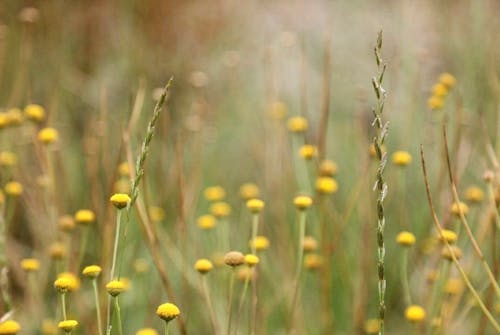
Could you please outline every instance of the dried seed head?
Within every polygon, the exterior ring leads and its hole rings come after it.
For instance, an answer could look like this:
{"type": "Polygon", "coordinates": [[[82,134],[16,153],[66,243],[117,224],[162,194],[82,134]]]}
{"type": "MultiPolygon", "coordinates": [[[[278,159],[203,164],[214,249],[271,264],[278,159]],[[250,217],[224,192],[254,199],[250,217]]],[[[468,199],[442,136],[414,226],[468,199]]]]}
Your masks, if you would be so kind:
{"type": "Polygon", "coordinates": [[[244,264],[245,260],[245,256],[240,252],[236,251],[232,251],[225,254],[224,259],[224,263],[232,267],[236,267],[241,265],[244,264]]]}

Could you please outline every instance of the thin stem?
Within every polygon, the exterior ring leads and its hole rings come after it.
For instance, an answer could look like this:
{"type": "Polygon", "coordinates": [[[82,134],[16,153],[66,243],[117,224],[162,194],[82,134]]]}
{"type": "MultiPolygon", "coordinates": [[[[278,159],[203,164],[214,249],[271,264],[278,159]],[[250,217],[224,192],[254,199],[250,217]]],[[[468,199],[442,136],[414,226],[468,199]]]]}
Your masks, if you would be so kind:
{"type": "Polygon", "coordinates": [[[408,276],[408,272],[407,274],[408,268],[407,266],[408,262],[408,249],[409,248],[405,247],[401,255],[401,276],[402,284],[405,300],[406,305],[409,306],[412,304],[408,276]]]}
{"type": "MultiPolygon", "coordinates": [[[[109,280],[113,280],[114,277],[116,264],[118,248],[120,236],[121,220],[121,210],[117,210],[116,221],[115,239],[110,273],[109,280]]],[[[107,313],[106,324],[107,334],[110,334],[111,328],[111,298],[112,297],[108,296],[107,307],[107,313]]]]}
{"type": "Polygon", "coordinates": [[[468,277],[463,268],[460,264],[453,250],[447,240],[444,238],[442,230],[441,225],[437,217],[432,200],[427,174],[424,155],[422,144],[420,147],[421,162],[423,174],[424,181],[428,202],[432,217],[432,220],[438,232],[440,239],[444,241],[444,243],[450,254],[454,263],[456,266],[466,285],[484,314],[485,314],[490,322],[497,332],[500,332],[500,326],[495,319],[488,310],[477,292],[472,285],[468,277]]]}
{"type": "Polygon", "coordinates": [[[62,310],[63,320],[67,320],[66,305],[66,298],[65,300],[66,293],[62,293],[60,294],[61,298],[61,308],[62,310]]]}
{"type": "Polygon", "coordinates": [[[235,275],[235,268],[233,267],[231,272],[229,289],[228,300],[228,315],[227,330],[225,334],[230,335],[232,316],[232,304],[234,287],[235,275]]]}
{"type": "Polygon", "coordinates": [[[207,281],[204,274],[201,277],[202,290],[205,297],[205,298],[209,312],[210,319],[212,327],[214,334],[218,334],[218,330],[215,312],[212,303],[209,289],[208,288],[207,281]]]}
{"type": "MultiPolygon", "coordinates": [[[[449,275],[450,265],[449,261],[443,260],[441,264],[440,269],[438,273],[438,279],[434,286],[431,306],[430,313],[430,318],[431,322],[441,314],[441,303],[443,295],[443,288],[447,279],[449,275]]],[[[428,330],[427,334],[435,334],[437,327],[431,324],[428,330]]]]}
{"type": "Polygon", "coordinates": [[[169,322],[167,321],[165,321],[164,326],[164,335],[169,335],[169,322]]]}
{"type": "Polygon", "coordinates": [[[98,291],[97,282],[96,278],[95,278],[93,279],[92,280],[92,285],[93,287],[95,304],[97,321],[98,333],[99,335],[103,335],[102,321],[101,318],[100,307],[98,291]]]}
{"type": "Polygon", "coordinates": [[[123,335],[122,323],[121,316],[120,308],[119,304],[118,297],[114,297],[113,300],[114,300],[114,304],[115,312],[117,320],[118,326],[118,335],[123,335]]]}
{"type": "MultiPolygon", "coordinates": [[[[495,277],[488,264],[475,238],[474,237],[463,212],[458,205],[459,209],[460,219],[465,230],[467,234],[471,241],[472,245],[486,272],[491,283],[495,290],[497,297],[500,297],[500,287],[496,281],[495,277]]],[[[460,201],[456,187],[451,167],[449,151],[448,148],[446,130],[445,125],[443,125],[443,140],[445,149],[447,168],[448,166],[448,174],[451,186],[454,202],[459,205],[460,201]]]]}
{"type": "Polygon", "coordinates": [[[488,183],[487,181],[488,196],[489,202],[490,200],[490,205],[494,213],[497,229],[500,229],[500,214],[498,208],[496,204],[495,195],[492,183],[490,180],[488,183]]]}
{"type": "MultiPolygon", "coordinates": [[[[249,274],[245,279],[244,286],[240,296],[238,310],[235,322],[236,326],[236,332],[237,330],[237,329],[239,321],[242,311],[243,306],[246,299],[246,294],[248,290],[248,288],[250,281],[251,276],[252,278],[253,273],[254,272],[250,273],[249,274]]],[[[252,271],[253,271],[253,268],[248,268],[252,271]]]]}
{"type": "Polygon", "coordinates": [[[299,284],[303,266],[303,252],[304,254],[303,247],[305,234],[306,216],[306,212],[302,209],[299,213],[299,239],[297,260],[297,264],[295,277],[294,284],[294,288],[291,305],[290,314],[290,318],[289,329],[288,333],[291,334],[293,329],[293,322],[296,318],[294,316],[298,298],[299,288],[299,284]]]}
{"type": "MultiPolygon", "coordinates": [[[[253,215],[252,213],[252,230],[251,241],[255,241],[258,231],[259,218],[259,214],[258,213],[254,213],[253,215]]],[[[256,255],[256,250],[255,243],[251,243],[251,250],[252,254],[256,255]]]]}

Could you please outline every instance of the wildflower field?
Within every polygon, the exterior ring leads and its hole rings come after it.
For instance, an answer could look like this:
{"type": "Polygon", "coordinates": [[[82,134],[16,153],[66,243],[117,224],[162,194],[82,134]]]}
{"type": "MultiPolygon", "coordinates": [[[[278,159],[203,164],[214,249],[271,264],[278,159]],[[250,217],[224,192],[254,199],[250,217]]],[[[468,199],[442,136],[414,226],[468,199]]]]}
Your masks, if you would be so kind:
{"type": "Polygon", "coordinates": [[[345,1],[208,1],[4,0],[0,2],[0,335],[39,334],[152,335],[156,334],[279,335],[381,334],[482,335],[500,334],[500,4],[497,0],[345,1]]]}

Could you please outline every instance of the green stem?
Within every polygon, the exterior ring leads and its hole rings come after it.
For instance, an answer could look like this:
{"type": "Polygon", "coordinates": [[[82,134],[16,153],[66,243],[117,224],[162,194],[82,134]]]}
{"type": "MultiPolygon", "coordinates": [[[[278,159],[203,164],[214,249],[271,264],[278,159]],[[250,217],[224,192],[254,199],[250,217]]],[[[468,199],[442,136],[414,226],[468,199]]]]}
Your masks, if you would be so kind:
{"type": "Polygon", "coordinates": [[[66,305],[66,298],[65,300],[66,293],[61,293],[61,306],[62,310],[63,320],[67,320],[66,305]]]}
{"type": "MultiPolygon", "coordinates": [[[[244,286],[242,292],[240,296],[237,316],[235,321],[236,327],[236,331],[238,326],[239,321],[242,311],[243,306],[246,299],[246,294],[248,290],[248,288],[250,281],[251,276],[252,278],[253,273],[250,273],[246,278],[244,284],[244,286]]],[[[253,271],[254,270],[250,268],[250,270],[252,270],[253,271]]]]}
{"type": "Polygon", "coordinates": [[[169,322],[167,321],[165,321],[164,326],[164,335],[169,335],[169,329],[168,325],[169,327],[169,322]]]}
{"type": "MultiPolygon", "coordinates": [[[[257,213],[256,213],[252,215],[252,230],[251,241],[255,241],[258,231],[259,218],[259,214],[257,213]]],[[[253,255],[256,255],[256,250],[255,243],[251,243],[251,251],[253,255]]]]}
{"type": "Polygon", "coordinates": [[[235,269],[233,266],[230,279],[229,291],[228,300],[228,318],[226,335],[230,335],[232,316],[232,304],[234,287],[235,275],[235,269]]]}
{"type": "Polygon", "coordinates": [[[297,264],[295,277],[294,284],[294,289],[291,306],[290,314],[290,318],[289,329],[288,333],[291,334],[293,329],[293,322],[295,319],[294,314],[297,303],[299,290],[299,285],[303,264],[303,252],[304,254],[303,247],[305,234],[306,216],[306,211],[299,211],[299,240],[297,260],[297,264]]]}
{"type": "Polygon", "coordinates": [[[434,287],[431,307],[429,317],[430,315],[430,326],[428,330],[427,334],[435,334],[435,330],[438,328],[432,325],[433,320],[439,316],[441,307],[441,302],[443,294],[443,288],[449,273],[450,266],[450,262],[446,260],[442,260],[442,261],[438,275],[438,279],[434,287]]]}
{"type": "Polygon", "coordinates": [[[93,287],[95,304],[97,321],[98,333],[99,335],[103,335],[102,330],[103,332],[102,323],[100,310],[99,297],[98,292],[97,281],[95,277],[93,280],[92,278],[92,283],[93,287]]]}
{"type": "Polygon", "coordinates": [[[202,289],[206,300],[212,327],[214,335],[218,334],[218,330],[216,318],[209,291],[206,278],[205,275],[201,275],[202,289]]]}
{"type": "MultiPolygon", "coordinates": [[[[115,274],[115,270],[118,250],[119,241],[120,237],[121,219],[121,210],[117,210],[116,223],[115,238],[113,252],[111,268],[110,273],[110,280],[113,280],[115,274]]],[[[110,335],[111,329],[111,297],[108,296],[107,307],[106,330],[106,334],[110,335]]]]}
{"type": "Polygon", "coordinates": [[[402,284],[405,300],[406,306],[410,306],[412,302],[411,301],[411,296],[409,284],[407,271],[408,257],[408,248],[406,247],[405,246],[401,256],[401,276],[402,284]]]}
{"type": "Polygon", "coordinates": [[[121,316],[120,308],[119,304],[118,297],[115,297],[113,298],[114,302],[114,306],[116,314],[118,326],[118,335],[123,335],[122,323],[121,316]]]}

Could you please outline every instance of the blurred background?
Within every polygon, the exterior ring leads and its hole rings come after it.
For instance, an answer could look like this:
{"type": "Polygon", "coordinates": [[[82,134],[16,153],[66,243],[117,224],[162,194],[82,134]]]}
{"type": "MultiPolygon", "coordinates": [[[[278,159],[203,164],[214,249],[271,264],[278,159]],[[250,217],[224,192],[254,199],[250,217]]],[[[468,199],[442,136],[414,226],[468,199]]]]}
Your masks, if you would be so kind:
{"type": "MultiPolygon", "coordinates": [[[[491,166],[484,143],[491,143],[498,156],[500,149],[500,4],[497,0],[341,1],[152,1],[60,0],[42,1],[1,0],[0,5],[0,106],[5,112],[34,102],[45,107],[47,119],[43,124],[58,128],[61,139],[55,149],[57,213],[73,213],[80,208],[93,208],[100,224],[94,230],[94,248],[85,256],[88,263],[107,258],[114,221],[107,201],[117,177],[116,167],[127,159],[123,136],[135,103],[144,101],[131,137],[131,152],[135,158],[160,90],[172,75],[174,79],[167,110],[161,116],[150,152],[143,189],[146,203],[162,208],[166,214],[162,227],[185,258],[188,266],[204,254],[199,246],[200,232],[193,227],[182,240],[176,235],[209,209],[201,194],[205,186],[223,185],[234,209],[242,206],[237,194],[242,183],[256,182],[267,205],[262,228],[276,249],[267,261],[279,260],[280,265],[271,271],[268,280],[293,271],[294,244],[288,243],[295,230],[284,227],[293,219],[291,200],[297,192],[294,177],[294,153],[284,127],[289,116],[304,115],[309,121],[305,142],[317,145],[323,123],[322,110],[329,109],[324,157],[337,162],[339,189],[332,202],[343,221],[332,240],[335,255],[328,259],[335,271],[331,279],[336,293],[332,307],[338,334],[363,333],[364,320],[377,315],[377,299],[375,267],[375,198],[371,190],[375,170],[367,150],[374,134],[372,108],[376,102],[370,80],[377,72],[373,51],[378,31],[383,30],[383,58],[387,65],[384,87],[388,93],[383,118],[391,123],[386,146],[389,153],[406,149],[413,157],[413,163],[404,170],[388,168],[387,230],[388,322],[390,333],[400,333],[404,327],[397,264],[399,247],[393,242],[400,229],[411,229],[420,241],[432,232],[419,163],[419,144],[424,144],[439,213],[449,220],[450,195],[443,168],[441,124],[446,122],[460,189],[482,182],[483,171],[491,166]],[[441,110],[429,109],[428,100],[440,73],[450,72],[458,82],[441,110]]],[[[53,241],[57,224],[42,231],[30,227],[43,224],[46,219],[35,192],[22,198],[25,211],[17,210],[18,229],[14,229],[13,259],[25,258],[33,247],[41,253],[53,241]]],[[[24,150],[32,140],[31,132],[5,129],[1,149],[16,151],[24,163],[16,173],[26,188],[39,182],[40,151],[24,150]]],[[[416,294],[426,291],[426,271],[430,266],[422,250],[409,265],[416,294]]],[[[260,333],[278,334],[282,330],[283,310],[270,308],[268,323],[261,326],[260,333]]],[[[244,215],[239,212],[233,219],[234,245],[243,248],[248,240],[244,215]]],[[[150,257],[138,232],[130,238],[129,258],[150,257]]],[[[484,321],[478,312],[452,334],[469,334],[484,321]]],[[[147,313],[128,314],[133,331],[148,318],[147,313]]],[[[191,317],[204,308],[188,303],[194,294],[182,291],[181,303],[192,306],[191,317]]],[[[175,285],[182,286],[182,271],[172,272],[175,285]]],[[[308,334],[318,334],[317,324],[307,324],[308,334]]],[[[187,328],[200,333],[197,322],[187,328]]],[[[314,278],[305,284],[314,292],[314,278]]],[[[131,295],[127,306],[132,306],[137,296],[131,295]]],[[[280,282],[267,286],[272,293],[280,282]]],[[[304,316],[314,315],[314,307],[304,316]]],[[[154,274],[150,282],[159,283],[154,274]]]]}

